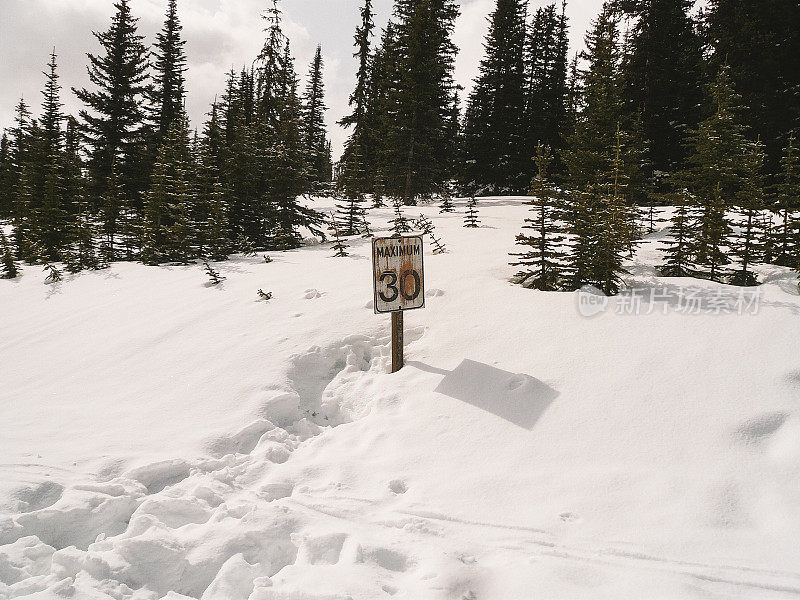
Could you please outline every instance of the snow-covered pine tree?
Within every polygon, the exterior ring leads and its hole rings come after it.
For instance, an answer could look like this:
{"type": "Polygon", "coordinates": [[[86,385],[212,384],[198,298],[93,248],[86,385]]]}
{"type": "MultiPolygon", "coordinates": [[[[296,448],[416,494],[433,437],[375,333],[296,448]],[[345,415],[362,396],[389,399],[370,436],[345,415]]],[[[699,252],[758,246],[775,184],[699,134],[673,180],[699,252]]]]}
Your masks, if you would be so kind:
{"type": "Polygon", "coordinates": [[[331,211],[330,216],[329,226],[328,228],[331,233],[334,240],[332,247],[334,251],[334,256],[339,257],[344,257],[348,256],[347,250],[348,246],[340,236],[340,228],[335,213],[331,211]]]}
{"type": "Polygon", "coordinates": [[[317,46],[316,52],[309,71],[307,85],[302,100],[302,126],[303,148],[307,162],[306,168],[308,173],[310,190],[319,192],[330,182],[331,156],[325,126],[324,115],[327,108],[324,103],[323,62],[321,46],[317,46]]]}
{"type": "Polygon", "coordinates": [[[94,89],[73,90],[86,107],[80,111],[82,133],[88,144],[88,160],[89,190],[93,198],[104,198],[110,194],[116,197],[115,202],[119,207],[104,226],[111,239],[117,236],[115,216],[121,213],[138,212],[141,208],[150,172],[145,167],[147,154],[144,148],[145,132],[144,128],[146,100],[150,93],[148,51],[143,42],[144,37],[137,33],[137,19],[132,16],[129,0],[116,0],[114,4],[116,11],[109,30],[94,34],[102,48],[102,55],[89,54],[89,79],[94,89]],[[116,190],[110,190],[109,185],[112,181],[120,187],[116,190]]]}
{"type": "Polygon", "coordinates": [[[146,199],[142,232],[142,243],[141,260],[147,264],[159,264],[167,262],[186,263],[191,256],[189,210],[193,202],[193,193],[190,180],[190,161],[189,140],[186,121],[182,119],[171,126],[159,152],[152,178],[152,183],[146,199]]]}
{"type": "Polygon", "coordinates": [[[690,196],[687,190],[665,195],[665,200],[674,207],[669,234],[661,250],[665,256],[664,262],[660,269],[660,273],[666,277],[689,277],[693,275],[695,268],[694,258],[696,254],[694,245],[697,223],[692,205],[694,201],[690,196]]]}
{"type": "Polygon", "coordinates": [[[12,246],[2,230],[0,230],[0,252],[2,255],[0,259],[2,270],[2,274],[0,278],[7,279],[11,279],[16,278],[19,273],[19,269],[16,262],[12,246]]]}
{"type": "Polygon", "coordinates": [[[525,142],[524,112],[525,108],[525,68],[523,59],[526,29],[526,3],[521,0],[497,0],[495,9],[489,18],[489,30],[484,43],[485,55],[480,64],[479,73],[467,105],[464,131],[466,172],[464,181],[482,188],[492,195],[524,190],[527,179],[529,154],[525,142]]]}
{"type": "Polygon", "coordinates": [[[796,214],[800,207],[800,150],[794,132],[791,132],[786,145],[784,149],[775,197],[775,208],[779,218],[779,225],[775,233],[776,245],[776,253],[775,264],[786,266],[794,266],[800,263],[800,219],[796,214]]]}
{"type": "Polygon", "coordinates": [[[714,190],[703,208],[702,223],[698,229],[697,244],[700,249],[697,256],[697,262],[707,269],[705,275],[712,281],[720,281],[727,273],[724,267],[731,262],[726,252],[730,244],[731,228],[726,213],[727,207],[723,195],[723,189],[721,181],[714,190]]]}
{"type": "Polygon", "coordinates": [[[561,289],[566,279],[566,254],[561,246],[566,239],[560,222],[560,209],[556,193],[548,179],[548,171],[553,158],[550,148],[539,142],[534,160],[539,174],[532,180],[530,209],[534,216],[525,219],[523,229],[533,230],[533,234],[520,233],[515,240],[517,244],[528,248],[525,252],[511,254],[519,259],[511,265],[524,267],[517,274],[517,281],[526,287],[547,291],[561,289]]]}
{"type": "Polygon", "coordinates": [[[477,201],[474,195],[471,195],[467,203],[467,211],[464,220],[464,227],[469,228],[475,228],[479,227],[480,222],[478,218],[477,201]]]}
{"type": "Polygon", "coordinates": [[[765,208],[764,181],[763,173],[765,157],[762,145],[759,141],[752,145],[751,152],[744,160],[742,185],[737,196],[736,206],[738,234],[732,238],[731,245],[732,252],[739,260],[739,269],[732,275],[731,284],[741,286],[753,286],[758,284],[757,276],[752,270],[752,264],[763,261],[765,237],[770,231],[764,230],[761,215],[765,208]]]}

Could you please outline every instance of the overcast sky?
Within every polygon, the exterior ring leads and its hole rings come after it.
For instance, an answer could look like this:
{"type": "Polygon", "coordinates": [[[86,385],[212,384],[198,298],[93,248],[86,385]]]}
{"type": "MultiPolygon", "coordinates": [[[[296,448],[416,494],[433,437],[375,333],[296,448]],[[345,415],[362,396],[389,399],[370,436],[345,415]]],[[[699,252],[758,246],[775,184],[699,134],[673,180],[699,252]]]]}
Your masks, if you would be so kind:
{"type": "MultiPolygon", "coordinates": [[[[85,53],[98,51],[99,45],[90,32],[107,30],[113,11],[113,0],[0,0],[0,128],[11,126],[14,107],[22,95],[33,106],[35,115],[39,114],[45,67],[52,47],[57,49],[65,110],[76,115],[79,105],[69,88],[87,86],[85,53]]],[[[212,101],[223,89],[227,70],[251,62],[263,44],[263,23],[259,17],[268,0],[179,0],[179,10],[186,40],[189,65],[187,106],[194,127],[202,123],[212,101]]],[[[290,38],[298,72],[304,81],[316,45],[321,43],[323,50],[328,111],[327,120],[335,154],[339,153],[347,134],[335,122],[348,111],[347,100],[354,85],[356,66],[353,56],[353,36],[362,0],[283,0],[284,30],[290,38]]],[[[469,91],[481,57],[487,17],[497,0],[463,0],[454,40],[461,50],[456,65],[456,79],[469,91]]],[[[584,32],[601,5],[600,0],[573,0],[568,6],[571,29],[572,52],[582,47],[584,32]]],[[[151,44],[164,19],[166,0],[132,0],[133,13],[140,18],[140,30],[151,44]]],[[[383,27],[389,17],[392,0],[374,0],[377,26],[383,27]]],[[[545,0],[530,0],[533,8],[550,3],[545,0]]]]}

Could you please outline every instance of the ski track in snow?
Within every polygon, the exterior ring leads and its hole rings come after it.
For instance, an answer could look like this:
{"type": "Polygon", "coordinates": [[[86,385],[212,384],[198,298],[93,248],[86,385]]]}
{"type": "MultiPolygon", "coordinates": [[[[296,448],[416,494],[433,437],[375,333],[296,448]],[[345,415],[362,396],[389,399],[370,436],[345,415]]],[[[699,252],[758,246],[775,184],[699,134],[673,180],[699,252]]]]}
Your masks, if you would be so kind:
{"type": "MultiPolygon", "coordinates": [[[[583,522],[580,513],[565,510],[559,516],[561,531],[511,522],[491,521],[438,510],[418,497],[402,473],[386,473],[384,490],[371,496],[353,495],[347,469],[330,475],[331,486],[319,486],[314,455],[337,451],[326,444],[340,427],[351,428],[346,444],[368,444],[358,423],[377,409],[401,412],[402,402],[386,381],[390,339],[384,331],[352,336],[293,355],[286,365],[283,382],[270,388],[256,419],[235,433],[206,441],[206,458],[176,458],[127,469],[110,465],[106,474],[71,486],[47,480],[16,491],[16,511],[0,514],[0,600],[23,597],[51,600],[59,598],[133,600],[335,600],[395,597],[425,600],[508,600],[532,598],[537,575],[544,577],[544,598],[621,598],[632,589],[665,591],[641,592],[640,598],[800,598],[800,571],[671,558],[616,542],[570,532],[583,522]],[[498,566],[522,573],[520,583],[505,588],[490,576],[498,566]],[[626,583],[603,587],[616,575],[626,583]]],[[[745,452],[761,452],[794,418],[791,411],[776,410],[757,413],[730,431],[730,443],[745,452]]],[[[521,387],[529,393],[547,394],[553,391],[541,381],[495,369],[510,398],[521,387]]],[[[59,468],[33,462],[0,465],[35,478],[59,468]]],[[[404,333],[409,353],[427,334],[427,327],[410,325],[404,333]]],[[[316,302],[328,293],[308,287],[298,300],[316,302]]],[[[187,324],[181,324],[141,347],[161,344],[187,324]]],[[[495,412],[509,422],[530,424],[511,413],[495,412]]],[[[446,297],[443,289],[428,287],[428,298],[446,297]]],[[[418,363],[420,369],[438,373],[437,368],[418,363]]],[[[475,402],[473,410],[491,409],[475,402]]]]}

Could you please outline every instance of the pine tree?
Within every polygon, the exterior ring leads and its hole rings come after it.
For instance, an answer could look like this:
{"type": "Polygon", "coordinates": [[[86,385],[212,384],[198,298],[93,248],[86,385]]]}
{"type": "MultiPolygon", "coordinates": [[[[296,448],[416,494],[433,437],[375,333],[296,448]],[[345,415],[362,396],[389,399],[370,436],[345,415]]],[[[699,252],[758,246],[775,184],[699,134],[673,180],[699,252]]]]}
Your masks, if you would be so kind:
{"type": "Polygon", "coordinates": [[[309,185],[311,190],[322,190],[321,186],[330,182],[330,167],[331,163],[330,148],[326,132],[324,120],[324,114],[327,108],[324,103],[324,85],[322,77],[323,62],[321,49],[318,45],[310,70],[307,86],[303,97],[302,120],[303,150],[306,156],[309,176],[309,185]]]}
{"type": "Polygon", "coordinates": [[[700,108],[703,100],[701,83],[703,75],[702,41],[696,32],[696,26],[689,13],[694,2],[690,0],[651,0],[628,4],[629,13],[636,18],[629,40],[629,49],[624,60],[622,76],[628,124],[636,118],[641,119],[642,132],[647,148],[647,160],[651,173],[658,180],[683,168],[687,157],[683,139],[688,131],[696,128],[700,118],[700,108]]]}
{"type": "Polygon", "coordinates": [[[394,209],[394,218],[390,220],[391,228],[395,236],[400,236],[411,231],[411,228],[408,220],[403,213],[403,203],[401,198],[394,198],[392,202],[394,209]]]}
{"type": "Polygon", "coordinates": [[[715,81],[709,88],[713,111],[689,137],[691,151],[688,170],[678,175],[679,184],[687,188],[697,198],[698,210],[694,244],[697,264],[706,267],[711,279],[718,280],[723,274],[721,268],[729,263],[725,249],[729,244],[730,226],[726,216],[727,210],[736,204],[735,200],[741,190],[744,178],[743,166],[747,163],[751,145],[745,137],[746,127],[740,123],[741,108],[738,97],[732,88],[727,68],[722,68],[715,81]]]}
{"type": "Polygon", "coordinates": [[[334,242],[332,248],[336,257],[345,257],[349,255],[346,250],[349,246],[340,238],[340,229],[334,212],[330,213],[330,223],[328,228],[334,238],[334,242]]]}
{"type": "Polygon", "coordinates": [[[175,122],[169,131],[159,152],[152,178],[152,183],[145,202],[141,259],[148,264],[158,264],[166,262],[187,262],[190,257],[190,238],[191,232],[188,213],[193,201],[189,172],[191,167],[190,162],[189,141],[185,121],[175,122]]]}
{"type": "Polygon", "coordinates": [[[712,73],[723,66],[727,69],[732,86],[742,98],[742,121],[750,125],[753,135],[760,135],[767,154],[766,171],[772,175],[779,171],[781,151],[786,144],[788,131],[800,126],[800,38],[797,25],[800,21],[800,4],[795,0],[762,0],[758,2],[743,0],[710,0],[704,15],[705,37],[711,49],[710,68],[712,73]]]}
{"type": "Polygon", "coordinates": [[[619,44],[618,17],[606,2],[600,14],[593,23],[592,29],[586,36],[587,53],[583,57],[588,63],[588,69],[582,72],[585,108],[581,113],[574,133],[569,140],[569,148],[565,155],[571,182],[576,189],[585,189],[588,185],[603,184],[611,167],[617,129],[622,119],[622,101],[620,83],[620,64],[621,54],[619,44]]]}
{"type": "Polygon", "coordinates": [[[219,261],[227,259],[232,247],[228,210],[223,186],[221,182],[218,164],[219,125],[217,121],[217,111],[214,105],[211,113],[211,117],[205,128],[197,159],[197,174],[194,184],[193,204],[190,211],[194,238],[193,245],[197,255],[219,261]]]}
{"type": "MultiPolygon", "coordinates": [[[[566,14],[566,2],[562,0],[560,14],[555,3],[538,9],[535,13],[525,44],[526,73],[525,112],[526,157],[534,155],[539,142],[551,148],[554,152],[551,172],[562,173],[563,167],[560,156],[565,147],[574,120],[571,116],[569,107],[570,91],[568,80],[568,20],[566,14]]],[[[530,171],[531,163],[528,169],[529,179],[537,175],[530,171]]]]}
{"type": "Polygon", "coordinates": [[[349,196],[342,196],[340,201],[337,205],[337,212],[340,216],[339,221],[341,225],[340,229],[342,234],[346,236],[352,236],[360,234],[363,223],[365,219],[366,212],[363,206],[365,202],[365,197],[361,194],[353,194],[349,196]]]}
{"type": "Polygon", "coordinates": [[[497,0],[496,9],[489,17],[490,27],[484,44],[485,54],[466,110],[465,135],[466,181],[482,192],[493,194],[518,191],[524,187],[527,173],[528,154],[525,145],[524,113],[525,109],[525,69],[523,59],[526,27],[525,14],[525,3],[520,0],[497,0]]]}
{"type": "Polygon", "coordinates": [[[740,267],[732,278],[731,283],[740,286],[753,286],[758,283],[756,275],[751,269],[753,264],[762,260],[764,256],[765,232],[762,227],[763,223],[761,214],[765,207],[764,184],[764,176],[763,171],[765,158],[762,145],[758,141],[752,148],[744,162],[742,185],[737,196],[736,206],[739,219],[735,224],[739,227],[739,232],[732,244],[733,254],[739,258],[740,267]]]}
{"type": "Polygon", "coordinates": [[[157,34],[154,55],[153,99],[154,119],[156,126],[155,144],[157,149],[166,137],[170,129],[175,123],[183,118],[185,90],[185,76],[187,61],[184,48],[186,42],[181,37],[182,27],[177,10],[177,0],[169,0],[166,17],[162,30],[157,34]]]}
{"type": "Polygon", "coordinates": [[[13,213],[13,167],[11,147],[11,143],[5,130],[0,137],[0,220],[11,220],[13,213]]]}
{"type": "Polygon", "coordinates": [[[550,148],[539,143],[534,161],[539,172],[532,182],[530,210],[534,213],[533,217],[526,218],[522,229],[534,230],[532,236],[521,232],[516,239],[517,244],[529,248],[526,252],[512,254],[520,259],[510,264],[526,268],[517,273],[517,279],[523,286],[545,291],[557,290],[563,285],[566,275],[565,264],[566,254],[561,247],[565,239],[559,220],[558,200],[554,190],[547,180],[548,170],[553,158],[550,148]]]}
{"type": "MultiPolygon", "coordinates": [[[[113,4],[116,11],[109,29],[105,32],[94,34],[103,49],[103,55],[89,54],[89,78],[95,90],[81,89],[74,92],[87,107],[80,111],[83,134],[88,143],[89,159],[87,163],[90,191],[93,197],[108,200],[114,196],[114,203],[120,207],[110,215],[137,212],[141,205],[149,174],[145,166],[144,130],[145,114],[145,100],[150,92],[148,73],[148,52],[142,41],[144,37],[137,33],[137,19],[132,16],[128,0],[118,0],[113,4]],[[112,183],[120,187],[116,190],[109,187],[112,183]]],[[[103,224],[110,240],[117,236],[116,220],[103,224]]]]}
{"type": "Polygon", "coordinates": [[[383,48],[384,58],[395,78],[386,81],[391,87],[385,89],[385,105],[380,107],[384,127],[376,132],[383,137],[380,157],[385,167],[387,193],[393,197],[402,197],[404,204],[414,204],[420,196],[429,196],[440,189],[442,181],[450,178],[448,160],[447,119],[452,99],[454,58],[457,50],[452,41],[452,34],[459,7],[455,0],[395,0],[394,16],[396,20],[395,34],[383,48]]]}
{"type": "Polygon", "coordinates": [[[340,164],[338,183],[342,191],[350,195],[368,192],[374,183],[369,180],[366,167],[365,149],[369,147],[369,131],[367,127],[367,110],[369,98],[372,61],[370,46],[374,23],[374,13],[372,9],[372,0],[365,0],[360,12],[361,21],[356,30],[354,38],[356,50],[354,56],[358,61],[358,66],[356,86],[349,99],[352,112],[339,121],[340,125],[346,128],[352,128],[352,133],[346,142],[340,164]]]}
{"type": "Polygon", "coordinates": [[[41,163],[33,168],[39,170],[36,193],[36,207],[33,214],[34,235],[46,260],[59,261],[66,242],[67,214],[64,207],[63,138],[62,122],[64,118],[61,111],[60,90],[57,71],[57,57],[54,49],[51,55],[46,74],[47,81],[42,93],[44,97],[41,124],[41,163]]]}
{"type": "Polygon", "coordinates": [[[469,228],[475,228],[479,227],[480,222],[478,218],[477,203],[475,196],[474,195],[469,198],[467,205],[467,210],[464,221],[464,227],[469,228]]]}
{"type": "Polygon", "coordinates": [[[2,262],[2,274],[0,278],[7,279],[11,279],[16,278],[19,273],[18,267],[16,263],[12,246],[2,231],[0,231],[0,253],[2,253],[2,257],[0,259],[2,262]]]}
{"type": "Polygon", "coordinates": [[[431,239],[434,248],[433,250],[433,254],[442,254],[446,252],[446,248],[441,239],[436,236],[434,223],[422,214],[420,214],[419,218],[415,221],[414,226],[424,235],[428,235],[431,239]]]}
{"type": "Polygon", "coordinates": [[[665,255],[665,261],[659,270],[664,277],[689,277],[693,275],[695,267],[694,261],[695,251],[693,244],[696,237],[696,222],[693,217],[693,213],[688,192],[684,190],[683,192],[674,193],[665,197],[669,203],[675,206],[675,211],[672,217],[668,237],[661,250],[665,255]]]}
{"type": "Polygon", "coordinates": [[[35,238],[34,221],[34,170],[37,144],[40,138],[36,124],[31,118],[31,114],[25,100],[21,99],[15,110],[15,125],[12,130],[11,145],[10,192],[13,203],[12,210],[13,238],[17,257],[21,260],[33,263],[38,260],[38,243],[35,238]]]}
{"type": "Polygon", "coordinates": [[[297,198],[307,190],[302,148],[299,100],[297,94],[297,79],[293,68],[287,39],[282,62],[283,66],[276,96],[280,107],[278,124],[276,130],[271,165],[269,200],[274,209],[275,221],[270,247],[280,250],[300,247],[302,240],[297,228],[306,227],[313,232],[319,232],[318,226],[323,219],[315,210],[302,206],[297,198]]]}
{"type": "Polygon", "coordinates": [[[775,196],[776,200],[775,206],[780,220],[780,224],[776,233],[777,249],[777,256],[774,261],[777,265],[788,266],[794,266],[800,258],[800,244],[793,240],[793,228],[800,228],[800,221],[794,215],[800,208],[800,148],[798,148],[795,136],[791,133],[783,154],[781,162],[781,170],[775,196]]]}
{"type": "Polygon", "coordinates": [[[455,207],[453,201],[451,187],[448,183],[445,183],[442,188],[442,201],[440,205],[440,213],[448,213],[455,212],[455,207]]]}

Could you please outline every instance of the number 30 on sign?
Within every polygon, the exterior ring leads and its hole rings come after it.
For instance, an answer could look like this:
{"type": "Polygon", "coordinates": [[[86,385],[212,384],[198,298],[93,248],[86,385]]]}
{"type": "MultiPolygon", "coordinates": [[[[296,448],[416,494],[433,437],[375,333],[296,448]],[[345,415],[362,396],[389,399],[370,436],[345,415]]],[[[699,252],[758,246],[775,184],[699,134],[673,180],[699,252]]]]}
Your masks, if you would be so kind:
{"type": "Polygon", "coordinates": [[[375,313],[385,313],[423,308],[425,299],[424,287],[423,240],[420,236],[403,236],[405,237],[374,238],[372,242],[374,294],[375,313]]]}

